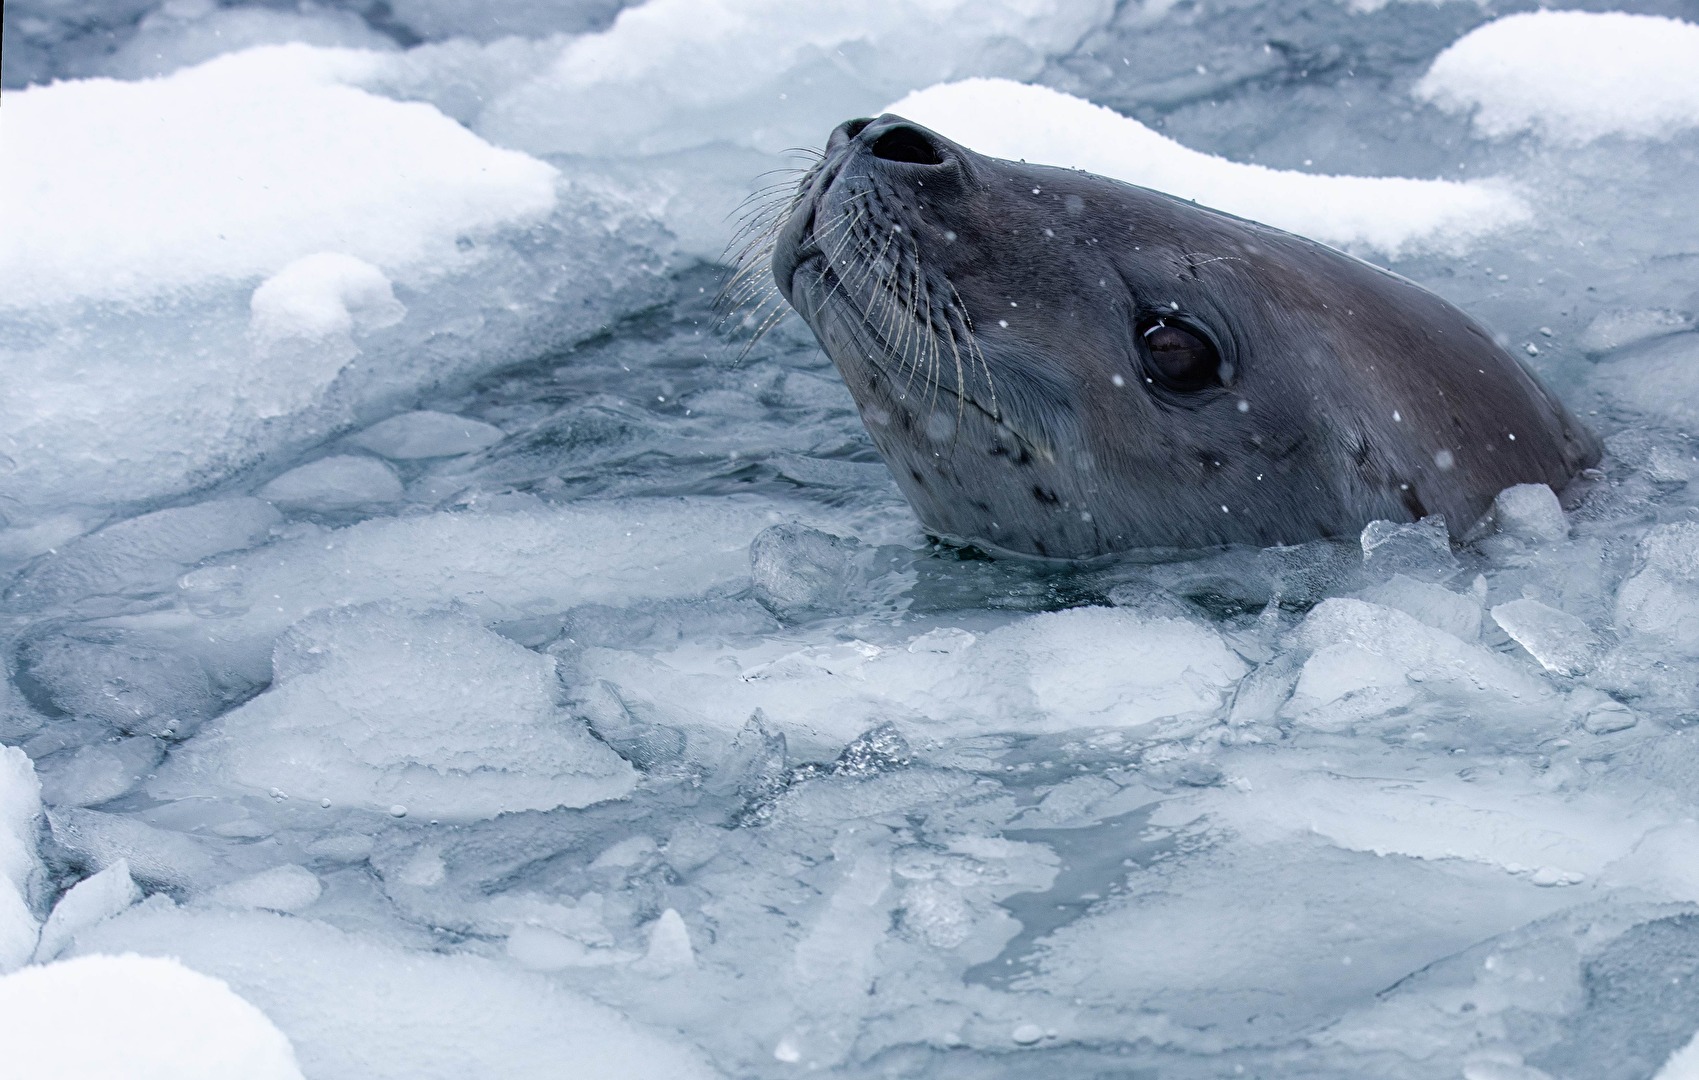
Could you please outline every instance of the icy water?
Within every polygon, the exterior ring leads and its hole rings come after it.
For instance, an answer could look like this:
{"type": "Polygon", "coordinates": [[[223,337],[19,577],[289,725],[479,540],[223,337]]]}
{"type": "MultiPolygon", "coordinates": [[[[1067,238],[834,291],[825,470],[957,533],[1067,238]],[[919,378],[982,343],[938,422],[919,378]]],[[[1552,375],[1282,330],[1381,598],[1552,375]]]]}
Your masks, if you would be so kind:
{"type": "MultiPolygon", "coordinates": [[[[1550,119],[1496,132],[1414,90],[1442,50],[1517,4],[1198,3],[996,7],[997,40],[939,45],[941,69],[903,59],[934,16],[883,3],[857,28],[786,53],[808,22],[744,4],[777,29],[714,53],[777,66],[705,105],[658,75],[652,102],[545,63],[570,35],[607,27],[614,6],[460,8],[425,2],[369,9],[7,6],[7,89],[60,76],[156,74],[233,46],[297,39],[419,60],[357,79],[559,168],[553,207],[447,229],[441,254],[311,264],[301,292],[277,265],[187,269],[176,292],[107,294],[85,284],[0,310],[8,378],[0,740],[21,750],[0,801],[19,840],[1,865],[29,910],[0,909],[0,966],[106,953],[164,954],[224,980],[286,1035],[307,1078],[600,1076],[1649,1078],[1699,1076],[1699,755],[1699,214],[1699,115],[1637,131],[1629,99],[1592,135],[1550,119]],[[1608,439],[1602,469],[1567,492],[1512,490],[1461,547],[1430,522],[1268,551],[1201,552],[1075,568],[994,560],[926,538],[886,473],[830,363],[794,316],[754,343],[714,306],[726,268],[698,257],[730,235],[717,197],[779,162],[765,134],[690,137],[751,113],[774,132],[840,117],[829,85],[805,117],[749,103],[819,67],[832,47],[875,99],[966,74],[1007,75],[1106,105],[1198,151],[1301,173],[1495,180],[1523,200],[1526,218],[1469,240],[1360,253],[1443,294],[1490,327],[1608,439]],[[522,76],[627,106],[633,148],[526,111],[522,76]]],[[[1699,21],[1699,5],[1672,2],[1611,8],[1699,21]]]]}

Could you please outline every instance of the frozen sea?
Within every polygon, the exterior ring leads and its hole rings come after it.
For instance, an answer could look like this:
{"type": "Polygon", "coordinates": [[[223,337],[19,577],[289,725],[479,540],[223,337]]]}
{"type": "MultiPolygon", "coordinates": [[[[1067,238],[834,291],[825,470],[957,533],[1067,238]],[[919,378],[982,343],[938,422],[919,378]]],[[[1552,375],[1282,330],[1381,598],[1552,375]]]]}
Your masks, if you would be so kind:
{"type": "Polygon", "coordinates": [[[0,1075],[113,1080],[1204,1077],[1573,1080],[1699,1078],[1699,2],[1532,4],[1379,0],[443,0],[242,5],[197,0],[7,0],[0,143],[0,1075]],[[838,121],[891,107],[979,150],[1114,174],[1315,237],[1422,282],[1489,326],[1607,439],[1603,466],[1567,492],[1511,488],[1459,546],[1433,521],[1287,548],[1196,552],[1072,568],[991,559],[929,540],[890,480],[830,363],[798,320],[717,304],[743,199],[787,178],[838,121]]]}

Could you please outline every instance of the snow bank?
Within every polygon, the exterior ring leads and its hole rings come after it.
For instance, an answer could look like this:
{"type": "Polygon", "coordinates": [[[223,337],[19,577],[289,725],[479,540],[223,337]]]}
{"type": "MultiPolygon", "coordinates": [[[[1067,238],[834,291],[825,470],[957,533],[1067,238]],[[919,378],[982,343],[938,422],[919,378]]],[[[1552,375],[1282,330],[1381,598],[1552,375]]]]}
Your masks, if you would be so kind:
{"type": "MultiPolygon", "coordinates": [[[[230,54],[168,76],[132,82],[90,78],[8,92],[0,139],[8,166],[0,178],[0,491],[13,525],[26,527],[66,511],[86,521],[112,502],[143,502],[216,482],[282,448],[303,449],[332,431],[381,418],[415,391],[567,345],[659,295],[669,239],[620,184],[568,178],[540,160],[489,144],[429,103],[391,99],[351,84],[400,61],[394,54],[287,44],[230,54]]],[[[53,541],[26,531],[0,540],[31,555],[53,541]]],[[[431,77],[453,82],[452,68],[431,77]]]]}
{"type": "Polygon", "coordinates": [[[36,850],[37,829],[41,812],[40,789],[31,762],[21,749],[0,746],[0,973],[27,962],[35,947],[38,925],[30,906],[31,892],[39,886],[42,869],[36,850]]]}
{"type": "Polygon", "coordinates": [[[622,11],[608,31],[571,40],[544,73],[494,99],[476,128],[494,141],[532,151],[620,156],[658,154],[721,141],[771,152],[822,142],[832,125],[915,87],[966,75],[989,74],[1024,78],[1036,75],[1049,57],[1072,47],[1087,31],[1107,21],[1114,5],[1101,0],[1059,5],[1048,0],[830,0],[802,5],[782,0],[654,0],[622,11]]]}
{"type": "Polygon", "coordinates": [[[481,957],[406,951],[372,936],[354,937],[320,924],[273,914],[181,910],[155,900],[79,936],[78,949],[170,955],[229,982],[238,992],[264,1009],[293,1042],[304,1072],[318,1080],[547,1080],[569,1074],[577,1080],[623,1080],[644,1076],[697,1080],[717,1076],[696,1051],[637,1025],[611,1009],[538,976],[505,968],[481,957]]]}
{"type": "Polygon", "coordinates": [[[1553,142],[1579,144],[1610,135],[1660,139],[1699,124],[1699,25],[1666,17],[1615,12],[1543,11],[1510,15],[1479,27],[1439,54],[1414,93],[1448,111],[1473,114],[1474,125],[1484,136],[1499,137],[1530,133],[1553,142]]]}
{"type": "Polygon", "coordinates": [[[1391,255],[1422,250],[1460,251],[1482,236],[1528,219],[1531,213],[1520,198],[1497,183],[1378,177],[1324,176],[1234,162],[1187,147],[1109,109],[1056,90],[999,79],[978,78],[933,86],[901,98],[883,110],[912,119],[984,155],[1081,169],[1144,186],[1336,245],[1368,247],[1391,255]]]}
{"type": "Polygon", "coordinates": [[[454,257],[456,239],[514,221],[539,218],[555,205],[555,169],[523,154],[492,147],[430,106],[390,100],[347,85],[378,62],[379,54],[287,44],[228,56],[161,78],[130,82],[96,79],[63,82],[9,93],[0,133],[9,165],[0,178],[0,302],[11,309],[78,299],[135,300],[220,279],[250,279],[278,271],[296,259],[319,252],[338,252],[384,267],[454,257]]]}
{"type": "Polygon", "coordinates": [[[408,616],[380,609],[356,608],[313,617],[294,626],[276,645],[272,689],[220,719],[172,758],[150,790],[164,797],[199,795],[218,787],[251,794],[282,793],[334,805],[453,821],[492,817],[503,812],[576,807],[625,796],[635,784],[635,770],[558,706],[554,659],[522,648],[460,615],[408,616]]]}
{"type": "Polygon", "coordinates": [[[20,1077],[50,1077],[71,1080],[302,1080],[289,1040],[259,1011],[220,980],[191,970],[173,958],[126,955],[88,955],[45,966],[29,967],[0,978],[0,1040],[8,1073],[20,1077]]]}

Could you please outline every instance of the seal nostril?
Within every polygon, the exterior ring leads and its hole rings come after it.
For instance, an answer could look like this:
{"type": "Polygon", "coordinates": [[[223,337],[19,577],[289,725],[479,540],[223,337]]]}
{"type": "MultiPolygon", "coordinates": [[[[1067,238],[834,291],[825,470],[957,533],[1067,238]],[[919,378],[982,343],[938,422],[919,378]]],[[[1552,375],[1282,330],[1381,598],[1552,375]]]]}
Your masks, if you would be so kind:
{"type": "Polygon", "coordinates": [[[878,134],[870,149],[875,156],[885,160],[931,166],[943,165],[943,156],[934,141],[923,130],[907,125],[896,125],[878,134]]]}
{"type": "Polygon", "coordinates": [[[841,130],[845,136],[852,139],[859,135],[863,130],[873,122],[872,118],[860,118],[847,121],[841,126],[841,130]]]}

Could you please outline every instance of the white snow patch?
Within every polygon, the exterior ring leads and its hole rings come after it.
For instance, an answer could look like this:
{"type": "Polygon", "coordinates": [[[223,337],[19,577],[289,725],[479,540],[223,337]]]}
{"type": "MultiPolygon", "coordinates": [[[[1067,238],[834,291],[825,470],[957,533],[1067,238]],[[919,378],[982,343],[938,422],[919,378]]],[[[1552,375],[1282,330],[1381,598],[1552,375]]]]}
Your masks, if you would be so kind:
{"type": "Polygon", "coordinates": [[[127,955],[87,955],[45,966],[28,967],[0,978],[0,1038],[9,1075],[76,1080],[302,1080],[289,1040],[256,1008],[219,979],[191,970],[174,958],[127,955]]]}
{"type": "Polygon", "coordinates": [[[0,745],[0,973],[26,963],[34,949],[37,936],[37,923],[30,906],[31,896],[43,872],[36,849],[36,830],[41,811],[40,788],[30,760],[21,749],[0,745]]]}
{"type": "Polygon", "coordinates": [[[1614,134],[1638,138],[1666,138],[1699,122],[1699,25],[1667,17],[1616,12],[1542,11],[1509,15],[1473,30],[1440,54],[1414,90],[1417,96],[1451,112],[1472,112],[1474,125],[1484,135],[1500,138],[1529,132],[1556,143],[1580,144],[1614,134]]]}
{"type": "Polygon", "coordinates": [[[889,105],[884,111],[904,116],[985,155],[1081,169],[1150,188],[1332,244],[1369,247],[1390,254],[1422,250],[1460,251],[1479,238],[1531,217],[1523,200],[1498,182],[1316,175],[1230,161],[1187,147],[1109,109],[1056,90],[992,78],[975,78],[921,89],[889,105]]]}
{"type": "Polygon", "coordinates": [[[8,164],[0,179],[0,307],[20,308],[76,300],[135,300],[224,280],[271,275],[305,256],[334,251],[384,268],[452,257],[458,237],[546,214],[554,206],[556,169],[529,156],[489,145],[429,105],[394,101],[348,85],[382,60],[380,53],[285,44],[233,54],[160,78],[131,82],[102,79],[67,81],[9,92],[0,130],[8,164]]]}
{"type": "Polygon", "coordinates": [[[614,1010],[538,976],[468,954],[448,955],[404,950],[372,936],[356,937],[304,919],[272,914],[180,909],[152,900],[78,938],[79,949],[171,955],[227,981],[246,998],[259,1004],[293,1042],[304,1071],[318,1080],[548,1080],[567,1074],[579,1080],[622,1080],[642,1076],[700,1080],[720,1075],[692,1048],[636,1024],[614,1010]]]}

